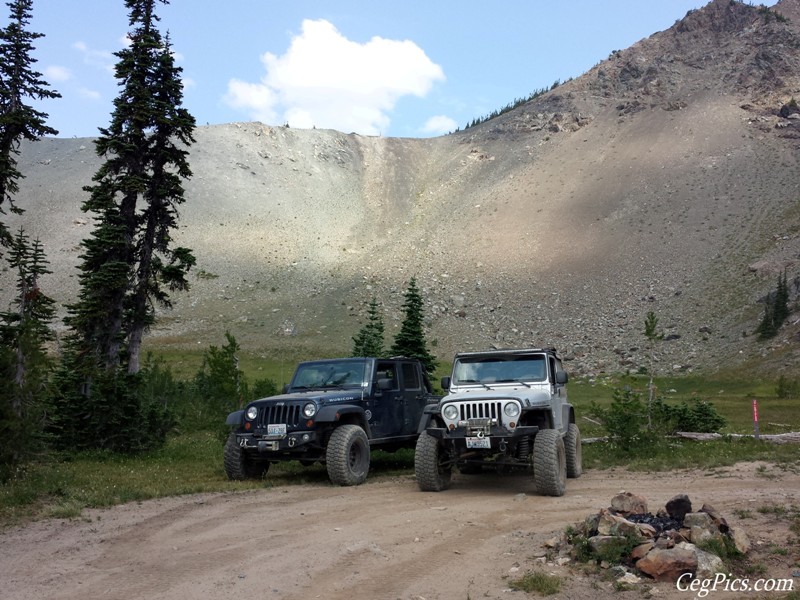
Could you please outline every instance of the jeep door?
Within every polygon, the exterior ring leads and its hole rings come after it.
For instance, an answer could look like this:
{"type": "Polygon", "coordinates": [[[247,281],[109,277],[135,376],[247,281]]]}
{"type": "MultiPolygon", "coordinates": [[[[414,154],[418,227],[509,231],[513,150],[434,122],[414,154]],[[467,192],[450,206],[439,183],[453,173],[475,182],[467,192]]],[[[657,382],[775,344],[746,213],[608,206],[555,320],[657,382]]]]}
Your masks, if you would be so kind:
{"type": "Polygon", "coordinates": [[[551,392],[551,411],[554,421],[553,425],[555,429],[563,431],[565,427],[563,420],[563,412],[562,408],[566,402],[566,389],[564,384],[559,382],[555,374],[561,370],[561,364],[553,356],[549,356],[549,369],[549,380],[551,392]]]}
{"type": "Polygon", "coordinates": [[[402,362],[400,366],[402,385],[403,411],[403,420],[402,425],[398,433],[405,435],[411,435],[416,433],[423,410],[427,402],[427,393],[421,375],[419,364],[415,362],[402,362]]]}
{"type": "Polygon", "coordinates": [[[403,420],[402,397],[400,379],[397,362],[393,361],[379,360],[376,364],[375,381],[373,385],[374,394],[369,407],[371,414],[369,421],[373,439],[385,438],[397,434],[398,426],[403,420]],[[381,379],[389,380],[389,389],[380,390],[376,382],[381,379]]]}

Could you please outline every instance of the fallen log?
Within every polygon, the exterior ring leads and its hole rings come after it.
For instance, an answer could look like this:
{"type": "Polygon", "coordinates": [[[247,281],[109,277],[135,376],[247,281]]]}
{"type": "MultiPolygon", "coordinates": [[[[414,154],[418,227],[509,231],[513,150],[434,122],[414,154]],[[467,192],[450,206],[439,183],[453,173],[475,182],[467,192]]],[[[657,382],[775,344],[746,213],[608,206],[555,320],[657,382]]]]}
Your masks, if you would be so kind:
{"type": "MultiPolygon", "coordinates": [[[[675,435],[682,438],[700,441],[709,441],[722,439],[727,437],[732,439],[751,438],[756,437],[751,434],[726,434],[690,432],[677,432],[675,435]]],[[[800,443],[800,432],[789,432],[778,434],[760,434],[758,439],[778,444],[795,443],[800,443]]]]}

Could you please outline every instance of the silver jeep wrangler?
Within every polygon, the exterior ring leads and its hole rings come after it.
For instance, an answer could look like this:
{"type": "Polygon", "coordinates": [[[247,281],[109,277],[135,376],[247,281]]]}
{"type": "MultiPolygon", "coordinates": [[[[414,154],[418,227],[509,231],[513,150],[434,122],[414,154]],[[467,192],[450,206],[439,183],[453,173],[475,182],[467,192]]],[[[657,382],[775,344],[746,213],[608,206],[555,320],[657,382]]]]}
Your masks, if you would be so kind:
{"type": "Polygon", "coordinates": [[[523,349],[460,353],[455,356],[452,376],[442,378],[442,387],[449,393],[436,404],[426,407],[419,428],[420,434],[415,449],[415,471],[418,484],[422,491],[441,491],[449,486],[454,465],[462,473],[478,473],[489,466],[504,472],[516,470],[532,470],[536,492],[543,495],[560,496],[565,493],[567,477],[575,478],[581,475],[581,441],[573,406],[568,402],[566,388],[568,377],[554,348],[529,348],[523,349]]]}

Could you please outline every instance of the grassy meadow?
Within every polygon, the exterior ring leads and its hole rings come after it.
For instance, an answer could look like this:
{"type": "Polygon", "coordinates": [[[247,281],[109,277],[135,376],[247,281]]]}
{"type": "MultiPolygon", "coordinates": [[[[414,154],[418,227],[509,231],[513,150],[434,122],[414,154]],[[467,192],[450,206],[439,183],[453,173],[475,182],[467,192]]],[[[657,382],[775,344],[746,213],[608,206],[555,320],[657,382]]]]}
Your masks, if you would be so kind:
{"type": "MultiPolygon", "coordinates": [[[[223,436],[217,431],[192,430],[180,423],[162,448],[142,455],[126,456],[101,452],[89,452],[62,456],[49,454],[21,468],[11,481],[0,486],[0,528],[34,519],[55,517],[76,519],[85,507],[102,507],[160,497],[185,494],[238,491],[304,483],[330,487],[324,465],[305,467],[296,462],[273,465],[264,480],[233,483],[226,478],[222,463],[223,436]]],[[[707,376],[694,375],[655,379],[656,391],[669,403],[702,399],[710,401],[727,422],[723,433],[753,433],[752,400],[758,400],[761,434],[800,431],[800,398],[777,398],[776,382],[767,380],[738,380],[733,375],[719,374],[707,376]]],[[[584,444],[584,470],[624,466],[630,469],[650,471],[692,468],[713,469],[740,461],[765,460],[792,469],[800,468],[800,448],[796,445],[778,445],[762,441],[725,439],[711,442],[670,439],[642,450],[633,455],[623,453],[604,443],[584,444]]],[[[568,385],[570,399],[576,409],[583,438],[600,437],[606,433],[587,413],[593,401],[602,406],[609,406],[615,388],[627,386],[647,396],[648,377],[643,376],[611,376],[595,380],[573,377],[568,385]]],[[[413,474],[413,449],[392,454],[374,452],[370,478],[413,474]]],[[[293,366],[242,355],[240,364],[249,380],[269,378],[281,385],[291,376],[293,366]]],[[[202,354],[163,356],[176,377],[190,379],[202,363],[202,354]]],[[[436,386],[441,375],[447,374],[448,365],[442,365],[435,377],[436,386]]]]}

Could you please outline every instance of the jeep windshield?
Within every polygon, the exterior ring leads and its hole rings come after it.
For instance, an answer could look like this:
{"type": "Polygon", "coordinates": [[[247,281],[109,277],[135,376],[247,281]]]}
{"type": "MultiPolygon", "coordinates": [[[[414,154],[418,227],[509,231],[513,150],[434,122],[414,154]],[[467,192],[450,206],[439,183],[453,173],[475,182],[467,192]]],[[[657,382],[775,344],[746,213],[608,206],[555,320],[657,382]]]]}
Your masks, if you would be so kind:
{"type": "Polygon", "coordinates": [[[452,384],[457,386],[470,385],[476,385],[488,387],[494,384],[521,383],[546,380],[547,374],[545,355],[463,357],[456,360],[453,371],[452,384]]]}
{"type": "Polygon", "coordinates": [[[308,363],[301,363],[298,367],[290,386],[290,390],[329,389],[358,388],[366,387],[368,380],[368,362],[361,360],[343,360],[341,361],[331,361],[308,363]]]}

